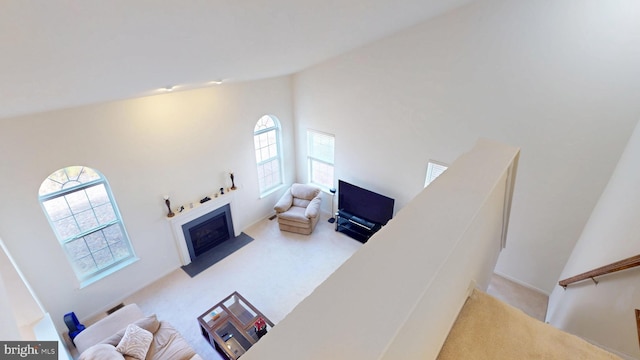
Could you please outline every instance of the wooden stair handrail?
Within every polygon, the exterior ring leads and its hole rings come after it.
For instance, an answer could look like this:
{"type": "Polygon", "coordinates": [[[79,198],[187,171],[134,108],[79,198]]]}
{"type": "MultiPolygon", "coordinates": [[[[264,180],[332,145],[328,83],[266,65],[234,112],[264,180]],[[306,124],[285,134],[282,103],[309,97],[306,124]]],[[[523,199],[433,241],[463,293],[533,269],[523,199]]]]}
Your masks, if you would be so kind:
{"type": "Polygon", "coordinates": [[[640,254],[632,257],[612,263],[572,277],[559,281],[559,285],[565,288],[570,284],[587,279],[592,279],[597,285],[597,281],[593,278],[608,274],[615,272],[624,270],[635,267],[640,266],[640,254]]]}
{"type": "Polygon", "coordinates": [[[635,314],[637,327],[638,335],[639,345],[640,343],[640,311],[639,309],[635,309],[635,314]]]}

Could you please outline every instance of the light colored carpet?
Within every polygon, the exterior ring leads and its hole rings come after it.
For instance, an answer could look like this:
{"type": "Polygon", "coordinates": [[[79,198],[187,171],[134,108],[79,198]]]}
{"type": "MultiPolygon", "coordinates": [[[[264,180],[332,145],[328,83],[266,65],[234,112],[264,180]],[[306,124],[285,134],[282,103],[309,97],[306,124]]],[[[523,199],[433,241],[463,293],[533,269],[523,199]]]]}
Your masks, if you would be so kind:
{"type": "Polygon", "coordinates": [[[223,358],[207,343],[200,331],[196,318],[231,293],[236,290],[276,324],[353,254],[360,248],[362,244],[334,230],[334,225],[327,222],[328,217],[323,216],[310,236],[279,231],[277,221],[266,219],[244,231],[255,240],[191,279],[182,269],[177,269],[165,277],[124,300],[124,304],[137,303],[146,314],[156,313],[160,319],[169,321],[187,340],[205,360],[223,358]]]}
{"type": "Polygon", "coordinates": [[[551,326],[529,316],[523,312],[479,290],[475,290],[464,305],[439,355],[438,360],[457,360],[461,359],[476,360],[546,359],[553,360],[578,359],[603,360],[620,359],[620,358],[593,345],[578,337],[559,330],[551,326]]]}
{"type": "MultiPolygon", "coordinates": [[[[216,303],[234,291],[238,291],[275,323],[279,322],[323,281],[363,245],[362,244],[334,230],[334,224],[327,223],[327,216],[323,216],[312,234],[308,236],[279,231],[276,220],[264,220],[244,231],[256,240],[191,279],[180,267],[163,278],[123,300],[124,304],[137,303],[146,314],[156,313],[160,319],[169,321],[187,340],[204,359],[223,359],[206,341],[200,332],[197,318],[216,303]]],[[[518,289],[519,285],[503,286],[501,279],[494,276],[491,288],[496,296],[507,296],[513,292],[528,289],[518,289]]],[[[531,297],[517,296],[512,304],[524,309],[538,304],[530,304],[531,297]]],[[[93,319],[88,325],[98,319],[93,319]]]]}

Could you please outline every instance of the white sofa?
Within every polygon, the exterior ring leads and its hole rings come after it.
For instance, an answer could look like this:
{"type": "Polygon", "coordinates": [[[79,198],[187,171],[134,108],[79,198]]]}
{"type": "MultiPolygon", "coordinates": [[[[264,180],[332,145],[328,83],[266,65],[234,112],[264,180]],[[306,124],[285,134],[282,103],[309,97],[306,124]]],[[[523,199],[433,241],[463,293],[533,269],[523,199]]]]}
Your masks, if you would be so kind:
{"type": "Polygon", "coordinates": [[[88,327],[74,338],[74,342],[80,355],[79,360],[127,359],[150,360],[203,360],[186,341],[178,331],[165,321],[159,321],[154,313],[146,317],[136,304],[129,304],[88,327]],[[149,332],[136,330],[137,328],[143,329],[149,332]]]}

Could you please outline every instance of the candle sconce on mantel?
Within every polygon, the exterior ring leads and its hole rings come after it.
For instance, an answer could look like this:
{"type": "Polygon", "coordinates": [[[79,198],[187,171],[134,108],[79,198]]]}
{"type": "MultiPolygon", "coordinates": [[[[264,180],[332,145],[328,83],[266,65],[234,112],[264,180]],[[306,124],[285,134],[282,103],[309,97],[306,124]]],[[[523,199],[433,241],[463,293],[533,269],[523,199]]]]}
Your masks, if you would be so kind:
{"type": "Polygon", "coordinates": [[[171,209],[170,201],[169,196],[170,195],[164,195],[164,197],[165,203],[168,209],[168,212],[167,217],[170,217],[168,218],[175,216],[175,214],[171,209]]]}
{"type": "Polygon", "coordinates": [[[231,180],[231,184],[232,184],[230,188],[231,190],[235,190],[237,189],[235,185],[235,181],[234,181],[235,179],[233,171],[232,170],[229,174],[231,180]]]}

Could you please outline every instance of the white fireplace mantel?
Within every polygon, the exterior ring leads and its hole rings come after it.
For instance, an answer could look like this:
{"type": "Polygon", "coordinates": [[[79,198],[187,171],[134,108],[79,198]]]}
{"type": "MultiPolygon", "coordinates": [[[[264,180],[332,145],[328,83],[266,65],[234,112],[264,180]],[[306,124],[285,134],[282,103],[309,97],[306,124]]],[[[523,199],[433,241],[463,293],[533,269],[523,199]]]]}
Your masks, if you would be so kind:
{"type": "Polygon", "coordinates": [[[186,208],[181,212],[176,212],[174,217],[167,218],[171,225],[174,238],[182,266],[189,264],[191,261],[182,226],[187,223],[211,212],[216,210],[221,207],[229,203],[234,232],[234,236],[240,235],[240,231],[235,222],[235,206],[234,199],[236,191],[231,191],[217,197],[213,197],[207,202],[195,204],[193,208],[186,208]]]}

